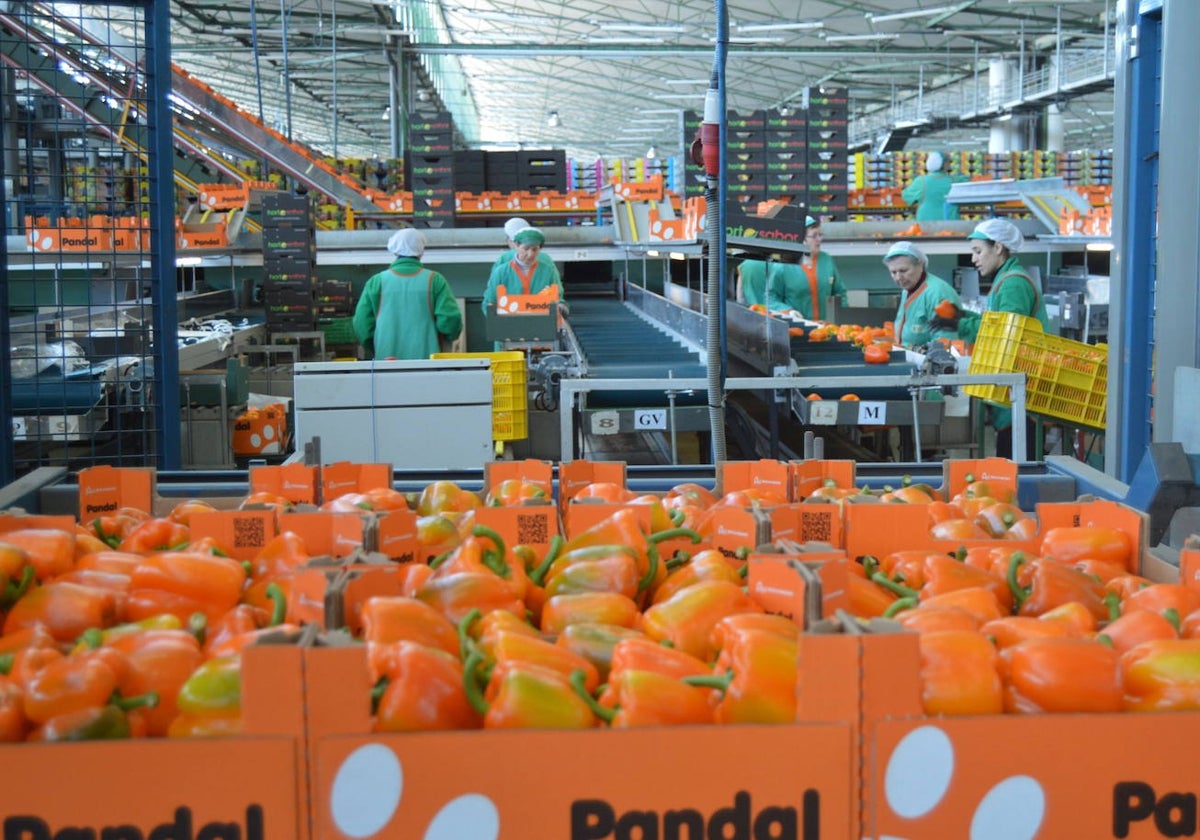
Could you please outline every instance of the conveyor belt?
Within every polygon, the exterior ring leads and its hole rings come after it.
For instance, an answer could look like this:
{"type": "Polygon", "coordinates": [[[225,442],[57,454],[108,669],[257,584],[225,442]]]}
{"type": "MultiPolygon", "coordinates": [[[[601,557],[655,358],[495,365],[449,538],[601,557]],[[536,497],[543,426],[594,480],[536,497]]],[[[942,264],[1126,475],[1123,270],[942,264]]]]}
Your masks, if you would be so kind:
{"type": "MultiPolygon", "coordinates": [[[[706,375],[706,367],[698,361],[696,353],[690,350],[679,341],[640,317],[624,303],[610,299],[572,299],[569,321],[586,363],[589,379],[609,379],[702,378],[706,375]]],[[[642,392],[596,391],[588,397],[589,406],[654,406],[667,404],[665,395],[642,392]]],[[[704,394],[677,398],[677,404],[702,403],[704,394]]]]}
{"type": "Polygon", "coordinates": [[[13,379],[12,387],[13,412],[19,415],[56,414],[77,414],[89,411],[99,403],[103,396],[103,381],[91,378],[68,378],[49,375],[25,379],[13,379]]]}
{"type": "Polygon", "coordinates": [[[907,362],[903,350],[893,350],[890,361],[886,364],[865,364],[862,350],[846,342],[811,342],[804,338],[792,337],[790,344],[790,353],[798,366],[800,375],[845,378],[847,387],[838,389],[820,388],[821,396],[827,399],[837,399],[844,395],[852,393],[865,400],[909,400],[910,395],[907,387],[913,366],[907,362]],[[896,388],[856,388],[853,381],[856,377],[894,375],[898,378],[896,388]]]}

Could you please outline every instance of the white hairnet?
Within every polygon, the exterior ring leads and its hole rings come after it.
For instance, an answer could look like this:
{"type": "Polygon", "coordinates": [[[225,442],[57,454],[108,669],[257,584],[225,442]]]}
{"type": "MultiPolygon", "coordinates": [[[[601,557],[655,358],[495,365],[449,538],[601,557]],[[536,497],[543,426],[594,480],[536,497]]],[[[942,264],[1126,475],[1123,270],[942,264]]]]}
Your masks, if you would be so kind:
{"type": "Polygon", "coordinates": [[[398,257],[422,257],[426,246],[425,237],[416,228],[405,228],[394,233],[390,238],[387,245],[387,251],[398,257]]]}
{"type": "Polygon", "coordinates": [[[1002,219],[992,218],[979,223],[967,238],[978,240],[988,240],[1004,246],[1011,253],[1017,253],[1023,245],[1024,239],[1019,229],[1010,222],[1002,219]]]}
{"type": "Polygon", "coordinates": [[[509,239],[513,239],[517,233],[524,229],[531,227],[527,221],[519,217],[515,217],[510,219],[505,223],[504,228],[505,234],[509,239]]]}
{"type": "Polygon", "coordinates": [[[886,264],[893,258],[901,256],[907,256],[917,261],[923,266],[928,267],[928,259],[924,253],[914,244],[908,241],[897,241],[891,245],[884,257],[882,261],[886,264]]]}
{"type": "Polygon", "coordinates": [[[944,165],[945,161],[943,154],[938,151],[933,151],[928,153],[926,160],[926,172],[937,172],[941,171],[944,165]]]}

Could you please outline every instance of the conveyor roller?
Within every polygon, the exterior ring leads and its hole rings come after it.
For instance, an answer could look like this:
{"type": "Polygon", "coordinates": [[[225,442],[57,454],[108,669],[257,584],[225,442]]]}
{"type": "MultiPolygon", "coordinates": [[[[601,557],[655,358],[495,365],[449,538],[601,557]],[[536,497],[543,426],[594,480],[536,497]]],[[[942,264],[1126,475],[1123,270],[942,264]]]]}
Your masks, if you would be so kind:
{"type": "MultiPolygon", "coordinates": [[[[619,301],[599,299],[571,300],[570,324],[586,363],[588,377],[595,379],[628,379],[703,378],[706,374],[706,367],[698,361],[696,353],[637,314],[619,301]]],[[[594,391],[589,398],[589,406],[649,406],[666,405],[666,395],[644,392],[594,391]]],[[[704,394],[678,396],[677,405],[703,402],[704,394]]]]}

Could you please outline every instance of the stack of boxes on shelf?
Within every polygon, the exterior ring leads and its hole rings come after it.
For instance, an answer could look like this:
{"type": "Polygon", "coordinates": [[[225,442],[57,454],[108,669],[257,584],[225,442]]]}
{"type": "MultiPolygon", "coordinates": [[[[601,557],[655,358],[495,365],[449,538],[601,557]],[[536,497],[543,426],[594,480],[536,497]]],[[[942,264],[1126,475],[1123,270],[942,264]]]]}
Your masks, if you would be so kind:
{"type": "Polygon", "coordinates": [[[726,118],[727,188],[729,200],[742,206],[744,212],[755,213],[757,203],[766,199],[766,174],[765,170],[766,138],[766,110],[758,110],[745,114],[729,111],[726,118]]]}
{"type": "Polygon", "coordinates": [[[455,192],[461,192],[478,194],[487,191],[486,164],[488,153],[482,150],[458,150],[453,153],[453,171],[455,192]]]}
{"type": "Polygon", "coordinates": [[[453,121],[449,112],[414,112],[409,119],[409,179],[413,196],[413,225],[419,228],[448,228],[454,226],[455,208],[455,181],[453,143],[453,121]]]}
{"type": "MultiPolygon", "coordinates": [[[[848,100],[845,89],[806,88],[796,108],[760,110],[745,115],[730,111],[726,116],[728,194],[748,212],[754,213],[758,202],[774,199],[804,206],[814,215],[830,219],[846,219],[849,187],[848,150],[848,100]]],[[[704,194],[704,173],[693,167],[684,194],[689,197],[704,194]]],[[[685,137],[696,137],[702,117],[696,112],[684,112],[685,137]]]]}
{"type": "Polygon", "coordinates": [[[309,332],[315,329],[314,293],[316,248],[312,205],[309,196],[297,196],[284,193],[268,193],[262,197],[263,298],[267,330],[272,333],[309,332]]]}
{"type": "Polygon", "coordinates": [[[807,116],[808,190],[806,205],[811,215],[831,219],[846,219],[849,185],[848,176],[848,95],[844,88],[814,88],[806,89],[802,102],[807,116]]]}
{"type": "Polygon", "coordinates": [[[1110,185],[1112,181],[1113,163],[1113,150],[1085,150],[1063,154],[1060,166],[1060,172],[1068,185],[1091,186],[1110,185]]]}
{"type": "Polygon", "coordinates": [[[563,192],[567,190],[567,164],[565,150],[522,150],[517,153],[517,165],[520,188],[532,192],[552,191],[563,192]]]}
{"type": "Polygon", "coordinates": [[[520,184],[518,173],[518,152],[489,152],[486,157],[485,170],[487,190],[492,192],[507,193],[515,192],[523,188],[520,184]]]}

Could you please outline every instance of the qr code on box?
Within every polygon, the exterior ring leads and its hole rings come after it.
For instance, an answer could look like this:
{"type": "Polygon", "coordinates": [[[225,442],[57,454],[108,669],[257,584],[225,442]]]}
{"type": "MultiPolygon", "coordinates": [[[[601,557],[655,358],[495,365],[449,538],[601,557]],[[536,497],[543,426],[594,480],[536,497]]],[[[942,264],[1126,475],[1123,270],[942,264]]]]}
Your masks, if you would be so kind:
{"type": "Polygon", "coordinates": [[[549,542],[548,514],[544,512],[536,514],[517,514],[517,543],[525,545],[539,545],[549,542]]]}
{"type": "Polygon", "coordinates": [[[265,535],[264,520],[260,517],[238,517],[233,520],[234,536],[234,548],[249,548],[262,547],[265,543],[265,535]]]}
{"type": "Polygon", "coordinates": [[[831,541],[832,531],[832,515],[827,512],[801,512],[800,527],[801,540],[807,542],[811,541],[826,542],[831,541]]]}

